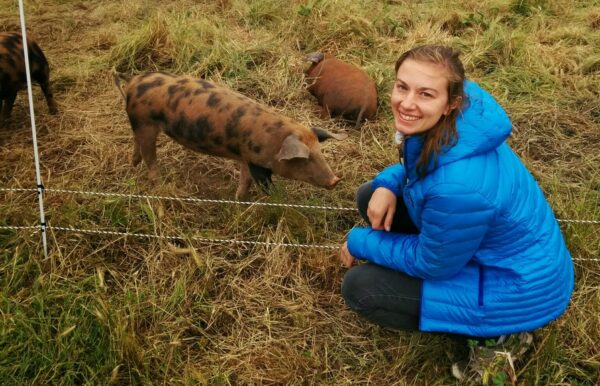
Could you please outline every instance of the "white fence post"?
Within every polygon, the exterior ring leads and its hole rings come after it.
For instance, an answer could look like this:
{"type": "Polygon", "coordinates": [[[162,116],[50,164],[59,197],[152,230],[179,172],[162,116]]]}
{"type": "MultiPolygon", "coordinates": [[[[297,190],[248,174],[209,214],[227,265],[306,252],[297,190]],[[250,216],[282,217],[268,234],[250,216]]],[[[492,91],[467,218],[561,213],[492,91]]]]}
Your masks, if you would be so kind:
{"type": "Polygon", "coordinates": [[[31,124],[36,174],[36,178],[40,216],[40,224],[44,253],[44,255],[47,259],[48,255],[46,227],[43,198],[43,192],[44,190],[41,178],[39,158],[35,120],[32,91],[32,86],[29,62],[24,12],[23,1],[19,0],[19,8],[21,29],[23,42],[24,62],[26,71],[27,87],[29,102],[31,124]]]}

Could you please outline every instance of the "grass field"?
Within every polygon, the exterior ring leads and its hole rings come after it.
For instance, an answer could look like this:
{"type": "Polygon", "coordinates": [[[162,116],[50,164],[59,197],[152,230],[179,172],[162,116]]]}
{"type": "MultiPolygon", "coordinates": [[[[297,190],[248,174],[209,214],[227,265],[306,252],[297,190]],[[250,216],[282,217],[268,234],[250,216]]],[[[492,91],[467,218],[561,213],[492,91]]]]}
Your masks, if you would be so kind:
{"type": "MultiPolygon", "coordinates": [[[[537,178],[559,219],[600,220],[600,2],[596,0],[385,1],[367,0],[185,0],[180,1],[34,0],[24,2],[28,34],[39,42],[51,65],[51,82],[61,113],[50,116],[37,86],[34,95],[45,209],[48,230],[49,256],[44,257],[39,230],[23,228],[40,224],[35,190],[36,181],[26,92],[20,92],[9,126],[0,129],[0,212],[0,385],[179,385],[442,385],[455,384],[449,368],[466,350],[444,336],[388,331],[367,323],[348,310],[339,292],[343,273],[335,250],[318,246],[339,246],[349,229],[360,222],[356,212],[132,197],[127,194],[231,200],[234,196],[238,174],[235,163],[187,151],[164,136],[159,139],[159,183],[148,182],[145,166],[131,167],[132,134],[121,97],[112,80],[113,70],[130,73],[158,70],[202,77],[235,89],[305,124],[348,134],[347,140],[326,142],[322,152],[343,181],[332,191],[276,177],[274,193],[268,197],[254,187],[250,198],[259,202],[352,207],[356,188],[386,166],[397,161],[389,102],[394,62],[401,52],[421,42],[447,44],[461,50],[468,77],[480,83],[506,108],[515,126],[509,142],[537,178]],[[315,99],[306,91],[302,71],[308,66],[304,54],[325,50],[366,70],[376,82],[380,101],[377,119],[356,132],[337,120],[320,120],[315,99]],[[308,247],[200,242],[197,237],[313,245],[308,247]],[[178,237],[174,239],[91,233],[86,230],[178,237]],[[119,193],[123,196],[58,192],[51,189],[119,193]]],[[[537,332],[533,351],[516,365],[520,385],[600,385],[600,225],[562,222],[562,229],[576,263],[576,290],[567,314],[537,332]]],[[[0,0],[0,30],[20,30],[17,1],[0,0]]]]}

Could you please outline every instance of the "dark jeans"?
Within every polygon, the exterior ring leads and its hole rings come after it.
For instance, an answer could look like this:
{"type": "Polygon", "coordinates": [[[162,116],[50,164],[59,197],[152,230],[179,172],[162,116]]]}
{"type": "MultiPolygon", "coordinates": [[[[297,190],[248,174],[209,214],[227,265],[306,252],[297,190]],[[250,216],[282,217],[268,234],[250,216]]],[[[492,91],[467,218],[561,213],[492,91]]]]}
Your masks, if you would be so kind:
{"type": "MultiPolygon", "coordinates": [[[[368,263],[352,267],[345,275],[342,284],[342,294],[350,308],[370,321],[381,326],[403,330],[418,330],[419,326],[422,280],[372,263],[368,263]]],[[[397,206],[393,219],[391,232],[417,234],[418,230],[411,221],[402,197],[398,197],[397,206]]],[[[359,187],[356,197],[359,213],[368,224],[367,210],[368,204],[373,192],[370,181],[359,187]]]]}

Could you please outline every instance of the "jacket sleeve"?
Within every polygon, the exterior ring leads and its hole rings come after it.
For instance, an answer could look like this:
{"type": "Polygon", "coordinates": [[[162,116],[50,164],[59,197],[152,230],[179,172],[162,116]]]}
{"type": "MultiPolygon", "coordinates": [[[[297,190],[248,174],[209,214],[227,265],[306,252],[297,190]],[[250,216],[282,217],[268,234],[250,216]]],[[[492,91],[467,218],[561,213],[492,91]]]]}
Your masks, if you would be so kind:
{"type": "Polygon", "coordinates": [[[437,187],[426,195],[422,215],[422,225],[420,234],[412,235],[374,230],[370,228],[353,228],[348,237],[348,247],[351,254],[358,259],[363,259],[422,279],[447,278],[456,274],[474,256],[494,217],[495,211],[491,204],[477,192],[466,192],[463,186],[446,184],[437,187]]]}
{"type": "Polygon", "coordinates": [[[384,187],[388,189],[393,192],[396,196],[400,195],[406,179],[406,175],[404,167],[401,163],[399,163],[389,166],[380,172],[373,180],[370,187],[374,190],[380,187],[384,187]]]}

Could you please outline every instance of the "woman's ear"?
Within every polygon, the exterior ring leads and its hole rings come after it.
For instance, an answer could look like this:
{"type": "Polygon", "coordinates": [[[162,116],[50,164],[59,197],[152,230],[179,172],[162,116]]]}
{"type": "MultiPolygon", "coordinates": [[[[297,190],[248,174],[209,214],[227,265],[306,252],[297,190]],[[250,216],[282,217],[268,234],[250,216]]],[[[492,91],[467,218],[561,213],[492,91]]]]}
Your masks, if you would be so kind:
{"type": "Polygon", "coordinates": [[[444,115],[446,115],[450,114],[451,111],[460,107],[462,103],[463,98],[460,96],[458,96],[454,98],[454,100],[450,103],[449,103],[444,112],[444,115]]]}

